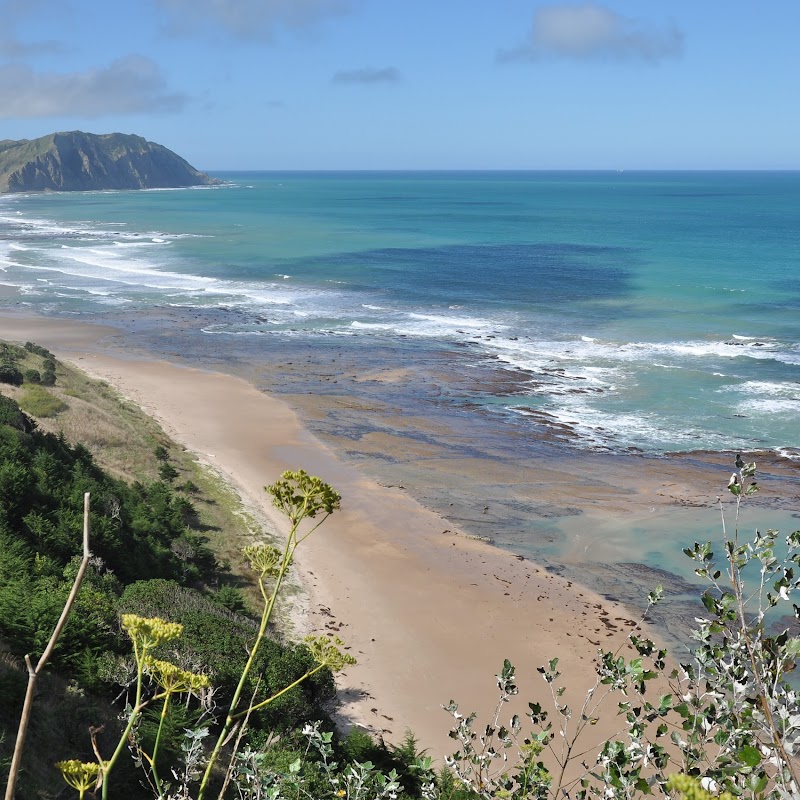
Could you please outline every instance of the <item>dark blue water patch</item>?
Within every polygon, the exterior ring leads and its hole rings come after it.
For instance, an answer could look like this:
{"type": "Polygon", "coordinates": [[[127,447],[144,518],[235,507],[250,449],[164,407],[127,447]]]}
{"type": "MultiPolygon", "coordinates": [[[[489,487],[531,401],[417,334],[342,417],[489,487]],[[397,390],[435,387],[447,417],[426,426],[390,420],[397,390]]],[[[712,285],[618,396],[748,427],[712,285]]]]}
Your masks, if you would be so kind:
{"type": "Polygon", "coordinates": [[[428,197],[408,195],[376,195],[374,196],[342,197],[339,201],[350,203],[356,202],[417,203],[424,203],[432,205],[441,205],[489,207],[503,207],[517,206],[521,204],[508,201],[476,200],[460,200],[449,197],[445,199],[435,196],[428,197]]]}
{"type": "Polygon", "coordinates": [[[358,196],[352,197],[350,196],[338,198],[339,202],[345,202],[349,203],[358,202],[400,202],[427,203],[432,201],[436,202],[436,198],[427,197],[415,195],[376,195],[372,196],[358,196]]]}
{"type": "Polygon", "coordinates": [[[697,198],[724,197],[749,197],[754,195],[750,193],[740,192],[664,192],[657,193],[653,196],[662,197],[697,198]]]}
{"type": "Polygon", "coordinates": [[[386,248],[300,259],[288,264],[295,275],[318,279],[323,277],[347,282],[349,288],[361,291],[389,291],[395,298],[427,305],[431,303],[495,305],[515,308],[621,298],[631,294],[633,266],[640,258],[638,251],[629,248],[558,243],[458,245],[424,248],[386,248]]]}

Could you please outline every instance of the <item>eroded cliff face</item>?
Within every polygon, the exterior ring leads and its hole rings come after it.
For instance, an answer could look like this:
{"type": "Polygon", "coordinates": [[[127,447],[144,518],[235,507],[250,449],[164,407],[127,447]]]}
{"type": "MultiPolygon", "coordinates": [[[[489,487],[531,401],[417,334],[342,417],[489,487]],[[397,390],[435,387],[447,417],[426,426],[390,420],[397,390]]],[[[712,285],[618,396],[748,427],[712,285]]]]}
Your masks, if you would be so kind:
{"type": "Polygon", "coordinates": [[[219,183],[193,167],[181,157],[164,147],[134,135],[116,134],[99,135],[79,132],[53,134],[38,140],[0,143],[0,191],[21,192],[44,191],[73,191],[119,189],[174,188],[219,183]]]}

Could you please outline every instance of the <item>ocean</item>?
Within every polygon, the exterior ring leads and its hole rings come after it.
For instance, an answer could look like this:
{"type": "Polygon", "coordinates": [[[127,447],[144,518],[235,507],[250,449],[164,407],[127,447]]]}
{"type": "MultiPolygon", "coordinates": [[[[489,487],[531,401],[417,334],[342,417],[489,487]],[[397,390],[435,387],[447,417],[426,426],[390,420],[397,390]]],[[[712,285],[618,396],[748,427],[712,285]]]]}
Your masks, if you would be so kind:
{"type": "MultiPolygon", "coordinates": [[[[297,401],[310,426],[388,482],[407,482],[423,501],[447,513],[453,497],[475,506],[459,523],[476,516],[475,482],[508,508],[475,521],[473,529],[502,545],[557,563],[576,550],[576,509],[544,509],[518,492],[511,502],[488,473],[461,470],[459,480],[432,480],[427,463],[454,455],[525,464],[547,452],[576,465],[580,457],[651,458],[694,452],[768,451],[789,462],[800,459],[800,173],[750,172],[457,172],[249,173],[215,174],[225,185],[194,189],[1,196],[0,204],[0,282],[20,288],[10,303],[30,311],[115,324],[128,331],[128,343],[148,352],[247,374],[263,387],[297,401]],[[374,444],[377,433],[414,441],[413,457],[374,444]],[[344,396],[361,397],[362,411],[329,401],[344,396]],[[330,398],[319,413],[307,399],[317,394],[330,398]]],[[[644,529],[637,523],[594,527],[596,537],[612,540],[622,527],[634,531],[605,561],[634,550],[628,561],[673,569],[671,555],[630,544],[644,529]]],[[[716,527],[718,518],[692,523],[692,530],[716,527]]]]}

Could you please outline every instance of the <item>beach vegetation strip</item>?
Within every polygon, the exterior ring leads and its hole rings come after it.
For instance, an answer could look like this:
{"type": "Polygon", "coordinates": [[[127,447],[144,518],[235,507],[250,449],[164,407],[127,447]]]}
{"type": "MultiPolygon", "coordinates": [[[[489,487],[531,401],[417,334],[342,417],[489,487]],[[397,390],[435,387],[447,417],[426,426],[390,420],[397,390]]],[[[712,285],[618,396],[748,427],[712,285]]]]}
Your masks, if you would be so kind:
{"type": "Polygon", "coordinates": [[[160,480],[174,490],[184,520],[216,558],[222,568],[218,587],[231,592],[236,586],[255,600],[256,589],[246,570],[240,549],[265,531],[271,535],[271,528],[266,520],[256,518],[256,509],[247,507],[238,492],[208,464],[200,462],[196,456],[170,439],[155,419],[124,398],[105,381],[94,379],[81,370],[59,360],[47,349],[28,341],[24,347],[0,342],[0,366],[16,370],[22,377],[21,383],[4,383],[0,371],[0,392],[16,402],[35,422],[40,431],[56,434],[87,449],[97,464],[115,476],[129,482],[147,484],[160,480]],[[52,373],[54,379],[48,383],[28,377],[33,371],[40,376],[52,373]]]}

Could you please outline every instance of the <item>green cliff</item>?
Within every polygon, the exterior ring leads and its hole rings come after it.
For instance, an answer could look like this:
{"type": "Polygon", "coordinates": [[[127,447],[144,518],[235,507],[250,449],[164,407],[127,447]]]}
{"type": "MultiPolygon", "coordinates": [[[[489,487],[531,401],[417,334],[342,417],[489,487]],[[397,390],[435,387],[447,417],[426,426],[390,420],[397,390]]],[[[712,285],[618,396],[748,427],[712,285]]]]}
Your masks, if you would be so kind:
{"type": "Polygon", "coordinates": [[[160,145],[150,142],[139,136],[116,133],[100,135],[76,131],[56,133],[33,140],[0,140],[0,192],[72,191],[124,189],[171,188],[216,184],[218,181],[197,170],[175,153],[160,145]]]}

